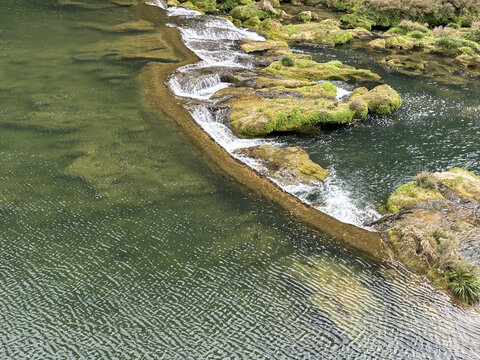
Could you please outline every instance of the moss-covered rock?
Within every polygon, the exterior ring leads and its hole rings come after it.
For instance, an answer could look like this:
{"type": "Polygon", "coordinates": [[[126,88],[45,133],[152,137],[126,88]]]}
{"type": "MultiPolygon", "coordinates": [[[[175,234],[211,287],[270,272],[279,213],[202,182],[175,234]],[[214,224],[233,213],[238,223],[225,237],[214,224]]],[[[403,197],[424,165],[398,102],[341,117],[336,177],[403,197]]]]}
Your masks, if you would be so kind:
{"type": "Polygon", "coordinates": [[[368,104],[369,111],[374,113],[383,115],[388,114],[398,109],[402,105],[402,100],[399,94],[392,88],[388,85],[384,84],[376,87],[363,96],[368,104]]]}
{"type": "Polygon", "coordinates": [[[350,41],[353,37],[350,32],[339,28],[338,24],[335,22],[330,20],[326,20],[318,22],[308,22],[300,24],[293,24],[283,25],[280,21],[273,19],[266,19],[253,29],[261,32],[267,39],[285,41],[289,43],[313,43],[333,46],[339,44],[344,44],[350,41]]]}
{"type": "Polygon", "coordinates": [[[255,17],[261,20],[274,17],[277,15],[277,11],[272,5],[270,1],[266,0],[262,0],[256,3],[255,2],[245,5],[238,6],[231,10],[229,14],[232,18],[237,19],[241,21],[247,21],[255,17]]]}
{"type": "Polygon", "coordinates": [[[269,99],[258,97],[254,97],[249,99],[235,99],[230,102],[231,112],[231,124],[236,133],[242,136],[264,136],[272,132],[277,131],[283,132],[288,131],[297,131],[303,127],[324,124],[348,124],[353,120],[355,111],[349,108],[349,104],[321,98],[317,99],[269,99]]]}
{"type": "Polygon", "coordinates": [[[380,76],[368,70],[355,68],[344,64],[338,61],[332,61],[324,63],[319,63],[307,58],[300,59],[296,58],[295,66],[289,67],[283,66],[280,61],[273,62],[265,70],[271,74],[288,78],[300,80],[318,81],[321,80],[338,80],[350,82],[373,81],[380,81],[380,76]]]}
{"type": "Polygon", "coordinates": [[[267,174],[268,175],[287,185],[296,185],[300,183],[309,185],[316,181],[324,181],[329,174],[328,170],[323,169],[322,167],[311,160],[306,152],[299,147],[291,147],[281,148],[270,145],[260,145],[252,147],[236,150],[236,152],[261,161],[265,167],[267,174]]]}
{"type": "Polygon", "coordinates": [[[417,204],[432,200],[443,199],[443,195],[441,193],[438,189],[425,188],[418,185],[416,181],[411,181],[401,186],[394,191],[390,196],[387,201],[386,208],[388,212],[396,213],[401,210],[413,207],[417,204]]]}
{"type": "Polygon", "coordinates": [[[372,225],[379,230],[383,231],[401,260],[411,269],[426,275],[437,287],[448,290],[463,303],[474,303],[480,300],[480,284],[479,269],[459,252],[459,244],[480,240],[480,179],[474,174],[459,168],[453,168],[448,171],[432,173],[422,172],[412,181],[396,189],[387,201],[386,210],[395,214],[385,216],[372,225]]]}

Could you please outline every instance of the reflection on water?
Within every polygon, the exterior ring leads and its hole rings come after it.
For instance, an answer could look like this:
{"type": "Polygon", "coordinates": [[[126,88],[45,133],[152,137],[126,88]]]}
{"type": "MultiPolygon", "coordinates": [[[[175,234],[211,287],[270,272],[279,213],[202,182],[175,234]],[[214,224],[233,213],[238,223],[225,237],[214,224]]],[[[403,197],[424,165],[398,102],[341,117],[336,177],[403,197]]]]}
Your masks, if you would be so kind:
{"type": "MultiPolygon", "coordinates": [[[[377,358],[474,359],[479,354],[480,320],[478,314],[455,307],[445,295],[402,268],[373,263],[338,246],[336,242],[293,221],[279,210],[212,170],[200,154],[166,116],[159,118],[142,110],[137,94],[136,77],[147,60],[176,61],[163,34],[165,19],[158,8],[158,22],[142,31],[111,32],[83,25],[86,21],[108,27],[138,20],[133,10],[124,6],[95,9],[55,6],[53,1],[4,1],[0,15],[0,169],[0,305],[0,358],[18,359],[57,358],[167,359],[242,358],[246,359],[313,358],[377,358]],[[129,53],[123,45],[137,35],[155,36],[156,49],[138,41],[136,50],[129,53]],[[92,54],[95,49],[96,60],[78,57],[92,54]]],[[[108,4],[101,1],[89,1],[94,5],[108,4]]]]}

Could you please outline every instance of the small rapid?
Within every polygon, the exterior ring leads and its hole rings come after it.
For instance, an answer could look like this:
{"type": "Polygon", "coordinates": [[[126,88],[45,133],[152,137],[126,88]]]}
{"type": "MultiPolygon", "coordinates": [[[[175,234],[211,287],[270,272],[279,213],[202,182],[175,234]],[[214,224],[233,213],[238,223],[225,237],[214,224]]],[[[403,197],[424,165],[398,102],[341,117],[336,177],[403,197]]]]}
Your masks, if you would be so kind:
{"type": "MultiPolygon", "coordinates": [[[[258,161],[233,153],[236,149],[263,144],[273,144],[279,146],[288,146],[287,141],[279,137],[264,139],[241,139],[234,134],[227,124],[225,111],[215,109],[215,100],[211,97],[218,91],[231,86],[231,83],[222,81],[220,74],[237,69],[248,69],[254,66],[253,56],[238,50],[240,42],[244,40],[265,41],[264,37],[250,30],[237,28],[233,23],[226,19],[202,14],[194,10],[178,7],[167,9],[167,15],[173,20],[168,26],[178,28],[185,46],[197,55],[200,61],[180,68],[171,76],[168,85],[174,95],[186,100],[188,110],[197,123],[219,144],[233,156],[261,173],[267,175],[264,167],[258,161]]],[[[362,227],[365,222],[373,220],[380,216],[370,204],[356,204],[348,192],[344,190],[334,168],[329,170],[331,175],[325,183],[316,183],[309,186],[303,185],[292,185],[286,186],[273,178],[269,179],[284,190],[310,205],[344,222],[362,227]]],[[[349,96],[353,90],[353,86],[340,82],[333,82],[337,87],[337,99],[343,99],[349,96]]]]}

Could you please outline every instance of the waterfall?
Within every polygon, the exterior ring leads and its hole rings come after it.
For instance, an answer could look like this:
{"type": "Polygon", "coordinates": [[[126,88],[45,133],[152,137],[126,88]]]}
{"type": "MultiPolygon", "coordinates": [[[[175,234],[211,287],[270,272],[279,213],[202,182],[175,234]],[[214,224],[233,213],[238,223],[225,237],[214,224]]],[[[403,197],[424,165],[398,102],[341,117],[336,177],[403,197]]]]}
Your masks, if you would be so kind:
{"type": "MultiPolygon", "coordinates": [[[[235,149],[263,144],[286,145],[281,138],[267,139],[241,139],[236,136],[223,120],[225,116],[221,111],[211,111],[213,101],[209,99],[219,90],[229,87],[230,83],[222,82],[219,73],[226,70],[253,68],[252,56],[238,50],[238,43],[242,40],[249,39],[257,41],[265,41],[264,37],[248,29],[239,29],[228,20],[223,18],[206,15],[194,10],[178,7],[174,7],[167,10],[167,15],[173,20],[169,26],[178,28],[180,32],[185,45],[201,59],[199,62],[179,68],[171,77],[168,83],[169,88],[175,96],[195,100],[194,104],[186,106],[194,119],[212,138],[232,155],[261,173],[265,173],[263,166],[256,160],[233,153],[235,149]]],[[[378,213],[370,206],[359,207],[354,204],[349,194],[339,184],[339,180],[336,176],[334,169],[330,169],[330,175],[327,182],[308,185],[285,186],[274,179],[270,179],[284,190],[320,210],[344,222],[360,226],[367,220],[378,218],[378,213]]],[[[342,99],[349,96],[354,88],[342,82],[333,82],[337,87],[337,98],[342,99]]]]}

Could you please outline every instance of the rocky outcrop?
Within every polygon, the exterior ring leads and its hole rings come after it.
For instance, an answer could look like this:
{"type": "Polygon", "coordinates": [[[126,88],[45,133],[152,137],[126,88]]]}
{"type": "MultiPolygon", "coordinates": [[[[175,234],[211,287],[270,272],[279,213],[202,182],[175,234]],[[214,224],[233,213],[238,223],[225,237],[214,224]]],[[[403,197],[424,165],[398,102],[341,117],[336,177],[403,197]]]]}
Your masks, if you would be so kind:
{"type": "Polygon", "coordinates": [[[480,300],[480,284],[479,269],[474,262],[478,260],[464,258],[458,249],[460,244],[480,241],[480,178],[464,169],[454,168],[448,171],[430,174],[426,172],[421,173],[412,181],[396,189],[388,199],[385,209],[390,213],[371,225],[383,232],[402,261],[411,269],[426,275],[440,288],[448,289],[459,300],[466,303],[474,303],[480,300]]]}
{"type": "MultiPolygon", "coordinates": [[[[370,112],[384,115],[395,111],[401,104],[401,99],[397,92],[387,85],[380,85],[369,91],[367,88],[357,88],[349,99],[337,100],[337,88],[329,80],[379,82],[381,77],[367,70],[359,69],[336,62],[317,63],[309,56],[293,54],[280,47],[281,51],[287,54],[264,69],[250,70],[221,76],[222,80],[231,82],[235,87],[221,90],[213,96],[217,103],[228,106],[230,110],[229,124],[238,135],[250,137],[264,136],[272,132],[302,131],[316,126],[327,125],[344,125],[364,117],[370,112]]],[[[263,49],[257,51],[277,51],[270,48],[278,46],[271,42],[262,47],[253,42],[247,42],[248,49],[263,49]]]]}
{"type": "Polygon", "coordinates": [[[291,147],[281,148],[270,145],[260,145],[254,147],[238,149],[235,153],[241,154],[260,161],[264,166],[267,175],[279,181],[285,185],[296,185],[303,184],[310,185],[315,182],[321,181],[322,182],[328,177],[329,172],[311,160],[306,152],[299,147],[291,147]]]}

